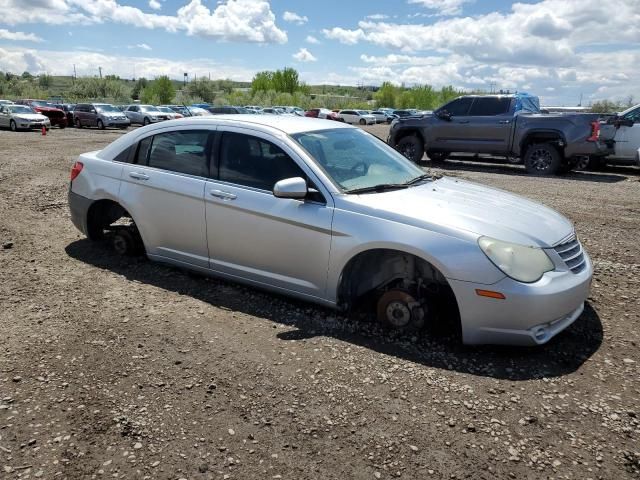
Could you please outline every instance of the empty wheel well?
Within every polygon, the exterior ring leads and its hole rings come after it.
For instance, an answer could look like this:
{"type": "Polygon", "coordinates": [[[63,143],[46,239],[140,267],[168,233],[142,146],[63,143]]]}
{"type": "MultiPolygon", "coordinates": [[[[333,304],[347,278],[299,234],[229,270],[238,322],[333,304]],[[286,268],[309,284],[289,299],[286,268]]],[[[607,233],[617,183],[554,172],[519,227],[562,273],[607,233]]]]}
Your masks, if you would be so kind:
{"type": "Polygon", "coordinates": [[[99,240],[104,237],[104,230],[111,225],[117,222],[121,219],[131,219],[131,215],[118,203],[111,200],[100,200],[93,203],[89,209],[87,215],[87,236],[92,240],[99,240]]]}
{"type": "Polygon", "coordinates": [[[393,288],[400,288],[411,292],[417,299],[439,304],[442,309],[447,311],[447,316],[459,326],[459,313],[455,295],[443,274],[437,268],[427,261],[412,254],[393,249],[373,249],[361,253],[352,258],[345,267],[341,276],[337,293],[338,305],[343,309],[349,311],[362,307],[367,307],[367,303],[374,301],[387,290],[393,288]]]}

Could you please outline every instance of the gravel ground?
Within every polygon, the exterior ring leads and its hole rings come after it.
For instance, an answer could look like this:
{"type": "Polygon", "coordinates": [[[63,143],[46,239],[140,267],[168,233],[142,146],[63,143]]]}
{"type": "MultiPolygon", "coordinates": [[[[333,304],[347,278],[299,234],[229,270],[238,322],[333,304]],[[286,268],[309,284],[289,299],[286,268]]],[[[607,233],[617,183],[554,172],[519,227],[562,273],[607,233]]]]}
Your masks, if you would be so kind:
{"type": "MultiPolygon", "coordinates": [[[[48,134],[0,132],[0,325],[0,478],[83,479],[87,478],[208,479],[570,478],[581,479],[640,478],[640,304],[637,296],[640,286],[640,170],[616,167],[600,173],[577,173],[555,178],[531,178],[520,167],[496,163],[446,162],[438,172],[495,186],[544,202],[571,218],[597,267],[587,309],[579,321],[546,346],[533,349],[463,347],[448,339],[386,336],[374,324],[351,321],[314,306],[154,264],[144,259],[124,260],[84,239],[71,224],[66,204],[69,168],[78,153],[101,148],[121,134],[115,131],[53,130],[48,134]]],[[[384,138],[387,126],[368,128],[384,138]]]]}

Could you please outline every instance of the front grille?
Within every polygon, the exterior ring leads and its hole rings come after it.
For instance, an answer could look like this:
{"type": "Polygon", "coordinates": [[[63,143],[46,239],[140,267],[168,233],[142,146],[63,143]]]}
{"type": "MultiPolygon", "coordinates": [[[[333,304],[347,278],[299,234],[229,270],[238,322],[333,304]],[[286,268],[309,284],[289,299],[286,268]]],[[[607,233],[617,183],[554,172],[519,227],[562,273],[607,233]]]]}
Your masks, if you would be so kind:
{"type": "Polygon", "coordinates": [[[555,247],[554,248],[560,257],[571,271],[576,274],[582,271],[586,268],[586,263],[584,253],[580,243],[575,237],[569,241],[555,247]]]}

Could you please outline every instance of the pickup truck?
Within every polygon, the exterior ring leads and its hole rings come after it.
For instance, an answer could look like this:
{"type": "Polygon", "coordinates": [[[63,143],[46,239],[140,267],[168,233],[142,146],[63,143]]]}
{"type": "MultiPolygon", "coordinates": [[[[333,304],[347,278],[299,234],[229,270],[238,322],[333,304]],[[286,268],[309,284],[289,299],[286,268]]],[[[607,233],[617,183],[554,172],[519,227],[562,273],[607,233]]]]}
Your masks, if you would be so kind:
{"type": "MultiPolygon", "coordinates": [[[[612,155],[599,163],[608,163],[632,165],[636,165],[640,166],[640,103],[620,113],[601,122],[601,137],[606,138],[610,138],[614,140],[614,151],[612,155]]],[[[597,162],[594,166],[598,166],[597,162]]]]}
{"type": "Polygon", "coordinates": [[[435,110],[433,114],[400,118],[392,122],[387,142],[411,160],[417,163],[422,159],[425,152],[432,162],[444,161],[452,152],[463,152],[521,158],[529,174],[550,175],[570,171],[580,158],[605,156],[612,153],[612,142],[606,143],[599,138],[600,126],[597,114],[540,114],[537,97],[514,94],[509,95],[472,95],[460,97],[435,110]]]}

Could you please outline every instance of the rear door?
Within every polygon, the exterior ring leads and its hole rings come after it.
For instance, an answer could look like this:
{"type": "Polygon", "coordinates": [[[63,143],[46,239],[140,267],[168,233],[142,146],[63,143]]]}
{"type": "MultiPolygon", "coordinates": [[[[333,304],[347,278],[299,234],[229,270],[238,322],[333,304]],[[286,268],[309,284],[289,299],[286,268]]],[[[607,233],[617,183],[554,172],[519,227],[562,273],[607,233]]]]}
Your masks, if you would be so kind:
{"type": "Polygon", "coordinates": [[[476,153],[506,154],[509,149],[510,137],[513,124],[513,115],[509,114],[513,98],[509,97],[499,97],[476,97],[466,118],[468,124],[465,128],[465,135],[459,140],[465,147],[465,151],[476,153]]]}
{"type": "Polygon", "coordinates": [[[205,220],[204,190],[209,171],[209,159],[214,130],[184,128],[149,136],[139,141],[133,162],[123,168],[120,196],[124,206],[133,217],[143,238],[149,256],[159,260],[170,260],[175,263],[192,265],[207,268],[209,264],[205,220]]]}
{"type": "Polygon", "coordinates": [[[620,126],[615,133],[615,157],[623,159],[637,159],[640,146],[640,106],[623,115],[623,119],[635,122],[630,126],[620,126]]]}
{"type": "Polygon", "coordinates": [[[235,127],[226,127],[220,138],[217,177],[207,182],[205,194],[208,242],[211,269],[260,284],[321,298],[325,293],[330,247],[333,206],[331,197],[325,193],[308,200],[279,199],[272,194],[274,184],[281,179],[296,177],[310,178],[311,173],[293,151],[283,141],[257,131],[235,127]]]}

